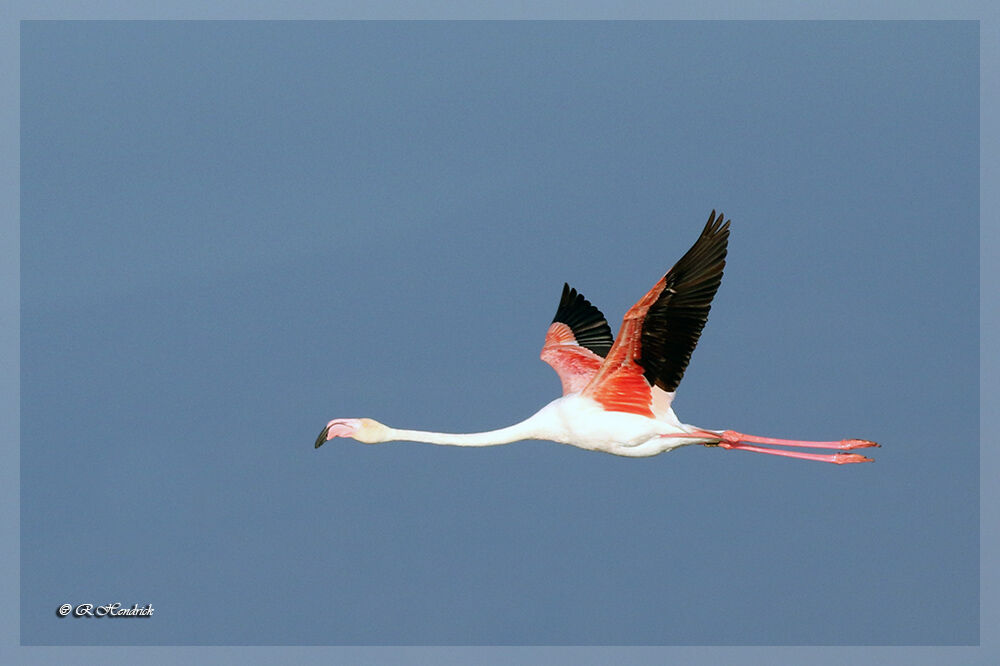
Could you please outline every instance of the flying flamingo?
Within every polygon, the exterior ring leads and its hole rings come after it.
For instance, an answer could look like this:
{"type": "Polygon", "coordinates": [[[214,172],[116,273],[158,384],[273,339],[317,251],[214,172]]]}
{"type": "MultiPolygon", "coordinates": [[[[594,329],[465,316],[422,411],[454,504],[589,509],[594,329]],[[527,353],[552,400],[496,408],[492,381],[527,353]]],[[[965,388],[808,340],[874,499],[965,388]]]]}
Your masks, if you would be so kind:
{"type": "Polygon", "coordinates": [[[508,427],[482,433],[456,434],[395,429],[368,418],[338,418],[329,422],[316,440],[315,448],[336,437],[349,437],[368,444],[402,440],[454,446],[492,446],[528,439],[548,440],[627,457],[652,456],[684,446],[696,444],[840,464],[873,461],[863,455],[841,451],[878,446],[875,442],[858,439],[817,442],[752,436],[731,430],[717,431],[680,423],[670,405],[707,319],[712,300],[720,284],[725,263],[730,223],[713,210],[700,236],[687,253],[626,314],[616,341],[603,314],[567,283],[541,352],[541,359],[553,367],[562,381],[563,394],[526,420],[508,427]],[[818,454],[761,447],[756,444],[839,450],[832,454],[818,454]]]}

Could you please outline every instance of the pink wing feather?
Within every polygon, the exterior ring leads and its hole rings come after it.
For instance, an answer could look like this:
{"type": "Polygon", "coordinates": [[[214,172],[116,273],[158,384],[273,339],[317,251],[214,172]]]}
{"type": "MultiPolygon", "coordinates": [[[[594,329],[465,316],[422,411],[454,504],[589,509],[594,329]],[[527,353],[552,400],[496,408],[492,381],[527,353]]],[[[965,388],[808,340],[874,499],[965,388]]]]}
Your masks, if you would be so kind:
{"type": "Polygon", "coordinates": [[[597,373],[613,343],[612,333],[603,314],[580,294],[565,284],[558,310],[547,332],[545,343],[541,352],[541,359],[550,365],[560,377],[564,395],[581,391],[597,373]]]}

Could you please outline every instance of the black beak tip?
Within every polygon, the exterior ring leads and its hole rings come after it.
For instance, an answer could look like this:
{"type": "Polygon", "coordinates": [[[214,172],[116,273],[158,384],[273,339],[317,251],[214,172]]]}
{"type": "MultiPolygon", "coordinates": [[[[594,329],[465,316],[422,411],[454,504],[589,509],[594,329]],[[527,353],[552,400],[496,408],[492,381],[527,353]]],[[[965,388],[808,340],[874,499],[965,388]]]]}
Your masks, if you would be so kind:
{"type": "Polygon", "coordinates": [[[324,444],[327,440],[327,436],[329,429],[329,425],[322,430],[322,431],[316,439],[314,448],[317,449],[324,444]]]}

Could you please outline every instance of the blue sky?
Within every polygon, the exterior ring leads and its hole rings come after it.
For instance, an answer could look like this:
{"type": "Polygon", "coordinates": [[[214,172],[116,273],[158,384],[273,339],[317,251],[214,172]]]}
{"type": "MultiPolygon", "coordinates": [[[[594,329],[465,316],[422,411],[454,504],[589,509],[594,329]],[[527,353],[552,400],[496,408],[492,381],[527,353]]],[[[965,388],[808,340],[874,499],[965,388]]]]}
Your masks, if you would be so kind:
{"type": "Polygon", "coordinates": [[[978,642],[978,31],[968,23],[28,23],[22,31],[22,642],[30,644],[966,644],[978,642]],[[853,435],[881,440],[876,465],[836,467],[719,450],[687,449],[648,460],[625,460],[537,441],[475,451],[404,443],[373,447],[339,441],[313,451],[314,434],[333,416],[371,416],[398,427],[478,431],[520,420],[559,393],[558,378],[536,357],[565,280],[580,290],[617,325],[622,314],[691,244],[712,207],[734,219],[726,277],[675,404],[682,421],[767,435],[822,439],[853,435]],[[58,619],[59,603],[105,600],[155,605],[156,619],[111,623],[58,619]],[[252,607],[253,614],[191,610],[252,607]]]}

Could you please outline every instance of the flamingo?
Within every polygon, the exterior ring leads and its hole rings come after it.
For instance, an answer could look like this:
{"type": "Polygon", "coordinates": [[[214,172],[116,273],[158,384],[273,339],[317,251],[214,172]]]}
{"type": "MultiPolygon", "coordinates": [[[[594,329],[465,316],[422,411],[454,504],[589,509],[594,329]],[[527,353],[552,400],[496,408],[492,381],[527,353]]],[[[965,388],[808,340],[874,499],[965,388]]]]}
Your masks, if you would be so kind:
{"type": "Polygon", "coordinates": [[[442,445],[480,447],[505,444],[526,439],[549,440],[585,449],[629,457],[648,457],[693,444],[839,464],[869,462],[873,459],[847,450],[880,446],[869,440],[807,441],[754,436],[730,430],[712,430],[681,423],[670,406],[706,322],[713,298],[722,280],[731,222],[713,210],[699,238],[683,257],[626,313],[616,341],[602,312],[566,283],[556,313],[547,333],[540,357],[553,368],[561,379],[563,394],[522,422],[504,428],[479,433],[455,434],[391,428],[370,418],[338,418],[330,421],[315,440],[315,449],[334,437],[345,437],[369,444],[393,441],[412,441],[442,445]],[[762,447],[758,444],[833,450],[837,453],[813,453],[762,447]]]}

